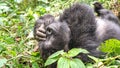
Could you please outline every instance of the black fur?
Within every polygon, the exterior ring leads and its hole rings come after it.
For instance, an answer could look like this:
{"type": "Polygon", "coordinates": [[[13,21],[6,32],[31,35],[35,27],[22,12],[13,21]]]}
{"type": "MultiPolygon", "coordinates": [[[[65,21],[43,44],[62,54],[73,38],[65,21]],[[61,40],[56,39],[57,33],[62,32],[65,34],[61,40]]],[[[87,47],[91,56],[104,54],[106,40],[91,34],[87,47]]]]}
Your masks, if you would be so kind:
{"type": "MultiPolygon", "coordinates": [[[[90,56],[91,55],[98,57],[102,55],[103,53],[100,52],[97,48],[100,44],[102,42],[106,40],[111,38],[115,38],[120,39],[120,26],[117,24],[116,24],[114,20],[110,21],[111,19],[110,20],[105,18],[105,19],[100,18],[96,20],[93,9],[87,5],[83,4],[75,4],[69,8],[64,10],[63,14],[61,14],[59,20],[57,21],[54,20],[52,23],[46,26],[46,36],[47,34],[46,40],[39,44],[40,46],[40,50],[43,58],[46,60],[48,56],[57,51],[63,49],[67,51],[68,49],[77,48],[82,48],[86,49],[90,52],[90,56]]],[[[88,59],[86,55],[85,54],[81,54],[77,56],[82,59],[84,61],[88,61],[88,59]]],[[[56,65],[52,65],[51,68],[55,68],[56,65]]],[[[107,14],[104,16],[109,18],[109,15],[107,14]]]]}
{"type": "MultiPolygon", "coordinates": [[[[103,54],[104,53],[102,53],[98,50],[97,49],[97,48],[100,44],[101,43],[105,41],[106,40],[113,38],[119,39],[120,41],[120,25],[118,24],[119,22],[118,18],[109,10],[106,9],[106,12],[105,9],[104,10],[102,6],[100,10],[99,9],[100,15],[99,21],[98,19],[97,21],[95,15],[94,17],[94,12],[92,8],[87,5],[81,4],[76,4],[70,7],[71,8],[65,9],[65,10],[61,16],[60,17],[60,21],[63,22],[63,21],[67,22],[70,28],[71,32],[71,39],[69,45],[69,49],[74,48],[83,48],[87,49],[90,53],[90,55],[92,55],[98,57],[103,54]],[[103,11],[103,15],[101,14],[103,11]]],[[[83,55],[83,57],[81,56],[84,61],[87,61],[85,57],[83,55]]]]}
{"type": "MultiPolygon", "coordinates": [[[[69,45],[70,50],[72,48],[82,48],[87,49],[90,53],[90,55],[97,56],[97,57],[101,55],[101,52],[96,49],[99,45],[100,44],[97,39],[96,36],[96,32],[95,34],[96,30],[97,26],[96,28],[96,22],[93,9],[87,5],[83,4],[74,4],[74,5],[67,9],[65,9],[65,10],[61,16],[60,17],[60,21],[63,22],[63,21],[67,22],[70,28],[71,32],[71,39],[69,45]]],[[[84,56],[82,57],[81,57],[84,61],[88,61],[88,59],[84,56]]]]}
{"type": "Polygon", "coordinates": [[[96,2],[92,5],[94,5],[94,10],[97,14],[97,16],[100,16],[100,14],[99,10],[104,9],[104,8],[100,2],[96,2]]]}

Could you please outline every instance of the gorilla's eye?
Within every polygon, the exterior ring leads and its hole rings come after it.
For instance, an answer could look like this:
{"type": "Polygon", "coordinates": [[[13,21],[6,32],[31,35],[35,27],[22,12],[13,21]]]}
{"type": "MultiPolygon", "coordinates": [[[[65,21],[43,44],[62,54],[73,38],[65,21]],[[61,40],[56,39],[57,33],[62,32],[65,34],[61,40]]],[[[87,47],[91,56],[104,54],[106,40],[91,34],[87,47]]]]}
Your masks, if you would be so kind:
{"type": "Polygon", "coordinates": [[[47,35],[51,35],[53,31],[51,28],[47,28],[46,33],[47,35]]]}

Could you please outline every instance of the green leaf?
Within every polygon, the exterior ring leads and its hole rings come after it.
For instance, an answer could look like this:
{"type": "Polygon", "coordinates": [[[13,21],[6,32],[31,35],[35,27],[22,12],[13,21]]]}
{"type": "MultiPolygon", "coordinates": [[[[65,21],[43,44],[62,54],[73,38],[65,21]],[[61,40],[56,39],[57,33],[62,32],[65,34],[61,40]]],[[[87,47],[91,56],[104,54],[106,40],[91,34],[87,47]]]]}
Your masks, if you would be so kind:
{"type": "Polygon", "coordinates": [[[7,63],[7,59],[5,57],[4,59],[0,59],[0,67],[2,67],[7,63]]]}
{"type": "Polygon", "coordinates": [[[32,68],[39,68],[39,66],[37,62],[33,62],[32,64],[32,68]]]}
{"type": "Polygon", "coordinates": [[[88,63],[87,65],[86,63],[86,68],[94,68],[92,63],[88,63]]]}
{"type": "Polygon", "coordinates": [[[70,63],[69,65],[70,61],[70,60],[66,58],[62,57],[58,60],[57,67],[58,68],[70,68],[70,63]]]}
{"type": "Polygon", "coordinates": [[[52,58],[48,58],[46,62],[45,61],[45,66],[47,66],[51,64],[56,62],[59,58],[59,56],[52,58]]]}
{"type": "Polygon", "coordinates": [[[58,56],[63,53],[65,52],[62,50],[60,51],[58,51],[54,53],[50,56],[47,58],[53,58],[58,56]]]}
{"type": "Polygon", "coordinates": [[[70,68],[86,68],[83,62],[79,59],[76,58],[70,61],[70,68]]]}
{"type": "Polygon", "coordinates": [[[36,57],[40,55],[40,53],[38,52],[32,52],[31,55],[36,57]]]}
{"type": "Polygon", "coordinates": [[[70,63],[70,68],[79,68],[75,61],[73,60],[71,60],[70,63]]]}
{"type": "Polygon", "coordinates": [[[92,59],[96,62],[99,62],[101,60],[93,56],[88,55],[88,57],[92,59]]]}
{"type": "Polygon", "coordinates": [[[90,53],[86,50],[81,48],[74,48],[69,51],[68,52],[68,57],[74,57],[78,55],[80,53],[90,53]]]}

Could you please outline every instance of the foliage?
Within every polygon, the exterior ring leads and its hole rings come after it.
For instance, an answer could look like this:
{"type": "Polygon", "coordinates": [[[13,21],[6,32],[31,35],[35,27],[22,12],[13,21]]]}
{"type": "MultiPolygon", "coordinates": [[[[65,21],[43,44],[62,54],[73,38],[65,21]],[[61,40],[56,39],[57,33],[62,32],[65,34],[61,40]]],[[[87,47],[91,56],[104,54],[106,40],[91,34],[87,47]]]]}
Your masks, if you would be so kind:
{"type": "MultiPolygon", "coordinates": [[[[7,68],[43,68],[44,64],[44,62],[41,57],[39,53],[40,52],[34,52],[34,47],[36,44],[35,40],[32,40],[27,38],[29,34],[33,29],[34,23],[36,19],[46,13],[49,13],[55,16],[58,16],[60,12],[61,14],[63,10],[64,9],[75,2],[82,2],[90,4],[92,7],[92,3],[97,0],[93,0],[0,0],[0,67],[7,68]]],[[[93,63],[88,63],[86,64],[87,68],[93,68],[93,66],[100,62],[102,62],[104,66],[108,67],[111,66],[111,67],[115,66],[119,67],[120,63],[119,54],[119,46],[115,46],[118,45],[119,41],[115,44],[110,43],[109,46],[107,45],[101,47],[101,50],[109,54],[104,57],[107,57],[103,59],[93,63]],[[113,50],[109,49],[112,45],[116,47],[111,47],[115,49],[113,50]],[[102,47],[106,47],[107,48],[106,50],[102,47]]],[[[76,51],[78,50],[72,50],[67,53],[63,52],[64,54],[61,53],[61,52],[54,55],[51,57],[55,57],[50,60],[49,59],[50,64],[53,63],[59,60],[59,63],[57,64],[61,65],[63,63],[60,61],[63,61],[67,64],[68,60],[71,64],[69,65],[68,63],[68,67],[69,66],[77,68],[76,65],[80,66],[76,63],[82,64],[83,63],[79,60],[81,59],[74,58],[70,59],[70,58],[75,56],[80,53],[80,51],[84,52],[82,50],[76,51]],[[60,57],[57,58],[58,54],[60,57]],[[63,60],[64,59],[66,60],[63,60]]],[[[111,2],[114,2],[110,0],[98,0],[99,1],[103,3],[105,7],[110,8],[111,2]]],[[[94,59],[92,58],[93,60],[100,59],[94,57],[94,59]]],[[[50,65],[48,64],[46,64],[46,65],[50,65]]],[[[112,42],[111,40],[110,42],[112,42]]]]}
{"type": "Polygon", "coordinates": [[[106,43],[102,43],[100,47],[100,50],[104,52],[109,54],[120,55],[120,41],[115,39],[111,39],[106,41],[104,42],[106,43]]]}
{"type": "Polygon", "coordinates": [[[120,41],[115,39],[108,39],[110,40],[106,40],[104,43],[103,42],[99,48],[101,51],[107,54],[105,57],[105,58],[102,59],[91,56],[88,56],[95,61],[94,67],[104,68],[102,67],[109,68],[119,68],[120,66],[120,50],[119,52],[120,48],[120,41]]]}
{"type": "Polygon", "coordinates": [[[85,68],[85,66],[83,62],[79,59],[77,58],[72,58],[78,55],[80,53],[87,53],[89,52],[85,50],[80,48],[74,48],[72,49],[67,52],[63,52],[63,50],[57,52],[53,54],[49,57],[48,58],[45,64],[45,66],[49,65],[56,62],[57,60],[57,68],[85,68]]]}

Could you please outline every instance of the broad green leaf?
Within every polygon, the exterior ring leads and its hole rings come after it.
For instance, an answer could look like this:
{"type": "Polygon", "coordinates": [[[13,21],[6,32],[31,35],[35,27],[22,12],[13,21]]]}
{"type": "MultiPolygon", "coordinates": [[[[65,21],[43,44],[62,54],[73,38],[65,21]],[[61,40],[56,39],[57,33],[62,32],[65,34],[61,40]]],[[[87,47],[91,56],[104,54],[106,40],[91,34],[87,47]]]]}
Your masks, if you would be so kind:
{"type": "Polygon", "coordinates": [[[79,68],[75,61],[71,60],[70,63],[70,68],[79,68]]]}
{"type": "Polygon", "coordinates": [[[58,68],[70,68],[70,63],[69,65],[70,61],[70,60],[66,58],[62,57],[58,60],[57,67],[58,68]]]}
{"type": "Polygon", "coordinates": [[[0,59],[0,67],[2,67],[7,63],[7,59],[3,58],[5,59],[0,59]]]}
{"type": "Polygon", "coordinates": [[[79,59],[75,58],[76,59],[72,59],[70,62],[70,68],[86,68],[83,62],[79,59]]]}
{"type": "Polygon", "coordinates": [[[89,53],[87,50],[79,48],[74,48],[69,51],[68,52],[68,57],[74,57],[78,55],[80,53],[89,53]]]}
{"type": "Polygon", "coordinates": [[[47,58],[53,58],[60,55],[61,54],[65,52],[62,50],[60,51],[58,51],[54,53],[50,56],[47,58]]]}
{"type": "Polygon", "coordinates": [[[51,64],[56,62],[59,58],[59,56],[52,58],[48,58],[46,62],[45,61],[45,66],[47,66],[51,64]]]}

